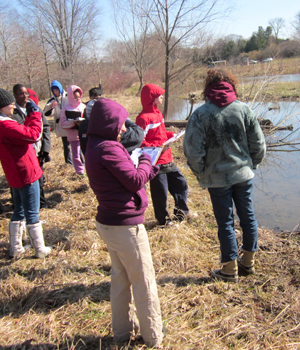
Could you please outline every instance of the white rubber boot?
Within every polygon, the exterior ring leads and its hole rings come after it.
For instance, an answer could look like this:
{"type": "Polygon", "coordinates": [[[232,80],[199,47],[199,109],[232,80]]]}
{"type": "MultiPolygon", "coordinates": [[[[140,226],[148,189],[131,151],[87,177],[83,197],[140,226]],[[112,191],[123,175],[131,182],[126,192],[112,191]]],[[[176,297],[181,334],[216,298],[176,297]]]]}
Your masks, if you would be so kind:
{"type": "Polygon", "coordinates": [[[41,222],[37,222],[39,223],[28,225],[27,224],[27,229],[30,240],[32,245],[35,249],[35,256],[38,258],[43,258],[50,254],[52,250],[51,246],[50,248],[45,246],[43,232],[41,222]]]}
{"type": "Polygon", "coordinates": [[[10,221],[9,224],[9,235],[10,249],[9,253],[10,257],[16,257],[16,256],[25,252],[25,250],[22,244],[22,240],[23,228],[21,221],[10,221]]]}
{"type": "Polygon", "coordinates": [[[30,239],[29,239],[26,228],[26,224],[25,220],[23,221],[21,221],[20,225],[20,229],[22,233],[22,241],[24,249],[26,250],[30,248],[32,248],[30,239]]]}

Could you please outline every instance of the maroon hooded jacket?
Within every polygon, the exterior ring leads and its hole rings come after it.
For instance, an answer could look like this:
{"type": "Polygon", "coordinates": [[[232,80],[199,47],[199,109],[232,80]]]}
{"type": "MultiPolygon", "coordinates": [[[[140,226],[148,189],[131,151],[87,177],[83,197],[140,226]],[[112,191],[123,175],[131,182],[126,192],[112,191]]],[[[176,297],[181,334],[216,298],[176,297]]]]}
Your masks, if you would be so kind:
{"type": "Polygon", "coordinates": [[[136,169],[133,163],[128,152],[120,142],[116,141],[123,124],[127,120],[128,113],[125,108],[114,101],[104,98],[96,101],[92,109],[88,129],[88,138],[86,154],[86,171],[89,179],[90,185],[96,196],[99,204],[96,219],[99,223],[107,225],[136,225],[144,222],[144,213],[148,205],[147,195],[143,186],[158,173],[158,167],[152,166],[150,157],[144,154],[140,157],[138,166],[136,169]]]}
{"type": "MultiPolygon", "coordinates": [[[[144,140],[141,147],[149,147],[153,146],[157,147],[162,145],[166,141],[174,136],[173,132],[166,131],[164,120],[163,116],[159,109],[154,103],[155,99],[161,95],[164,94],[165,90],[158,86],[153,84],[147,84],[142,88],[141,95],[141,101],[143,109],[136,119],[136,124],[141,127],[144,131],[144,140]]],[[[163,152],[157,162],[157,164],[167,164],[173,161],[171,149],[170,148],[163,152]]]]}

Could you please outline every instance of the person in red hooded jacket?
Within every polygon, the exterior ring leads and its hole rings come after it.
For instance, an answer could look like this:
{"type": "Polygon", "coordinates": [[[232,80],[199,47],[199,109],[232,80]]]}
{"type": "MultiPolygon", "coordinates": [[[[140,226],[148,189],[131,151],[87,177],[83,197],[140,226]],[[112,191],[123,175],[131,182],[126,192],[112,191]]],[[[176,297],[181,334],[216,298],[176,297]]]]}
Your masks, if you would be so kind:
{"type": "Polygon", "coordinates": [[[38,161],[35,150],[31,145],[40,140],[42,132],[42,127],[41,114],[37,106],[31,101],[26,102],[26,107],[28,114],[23,124],[19,125],[18,122],[12,119],[13,112],[15,108],[15,98],[11,93],[3,89],[0,89],[0,161],[7,180],[8,184],[12,189],[14,208],[13,214],[9,223],[9,234],[10,248],[9,255],[14,258],[25,251],[22,242],[25,220],[27,229],[32,245],[35,249],[35,256],[39,258],[43,258],[51,253],[51,247],[45,247],[43,233],[41,223],[39,220],[40,195],[39,190],[39,179],[43,173],[38,161]]]}
{"type": "MultiPolygon", "coordinates": [[[[152,200],[156,219],[160,225],[172,226],[173,223],[167,209],[167,198],[169,190],[175,201],[174,215],[175,219],[181,221],[186,218],[189,212],[187,204],[188,190],[188,185],[185,179],[173,161],[171,148],[167,148],[161,155],[157,162],[160,168],[158,175],[150,181],[150,187],[152,200]]],[[[142,88],[141,95],[141,101],[143,109],[136,119],[136,124],[144,130],[144,140],[141,147],[162,146],[162,144],[175,135],[174,133],[166,130],[163,116],[158,107],[162,103],[165,90],[158,86],[153,84],[147,84],[142,88]]]]}

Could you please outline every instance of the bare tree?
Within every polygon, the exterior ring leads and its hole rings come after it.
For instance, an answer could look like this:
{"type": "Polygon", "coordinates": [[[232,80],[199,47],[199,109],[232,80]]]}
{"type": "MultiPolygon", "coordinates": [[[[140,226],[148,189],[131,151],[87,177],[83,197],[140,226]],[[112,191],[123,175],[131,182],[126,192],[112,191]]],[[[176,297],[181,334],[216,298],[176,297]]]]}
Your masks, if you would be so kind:
{"type": "Polygon", "coordinates": [[[6,86],[6,89],[9,89],[10,81],[10,64],[12,56],[15,51],[14,48],[14,44],[16,40],[14,21],[14,17],[8,3],[2,3],[0,9],[0,53],[2,60],[1,70],[2,74],[1,73],[2,86],[6,86]]]}
{"type": "Polygon", "coordinates": [[[153,29],[149,17],[144,16],[144,11],[141,7],[141,1],[137,0],[113,0],[114,10],[114,15],[117,32],[120,38],[125,45],[128,57],[133,65],[139,78],[140,85],[137,94],[138,95],[143,86],[143,78],[146,71],[155,63],[157,56],[157,47],[155,45],[151,36],[151,28],[153,29]]]}
{"type": "Polygon", "coordinates": [[[147,0],[141,3],[141,7],[155,28],[164,46],[165,52],[165,94],[164,115],[167,120],[170,84],[181,74],[186,70],[190,68],[193,63],[191,56],[189,62],[185,63],[180,59],[180,54],[184,51],[179,48],[186,46],[193,46],[193,40],[199,33],[203,32],[208,25],[218,18],[226,16],[229,8],[230,1],[221,0],[149,0],[148,4],[147,0]]]}
{"type": "Polygon", "coordinates": [[[298,11],[294,18],[293,22],[291,23],[292,27],[291,37],[295,42],[294,52],[297,54],[299,54],[300,50],[300,11],[298,11]]]}
{"type": "Polygon", "coordinates": [[[282,18],[274,18],[269,21],[269,25],[270,25],[274,33],[275,38],[276,42],[277,45],[278,43],[278,38],[280,30],[285,26],[285,20],[282,18]]]}
{"type": "Polygon", "coordinates": [[[300,42],[300,10],[295,16],[294,21],[292,23],[293,31],[293,35],[292,33],[293,39],[294,39],[300,42]]]}
{"type": "Polygon", "coordinates": [[[19,54],[15,57],[14,64],[18,66],[19,74],[16,74],[15,78],[19,79],[22,77],[18,83],[22,83],[28,87],[28,88],[35,89],[35,85],[40,83],[40,81],[44,79],[44,75],[43,54],[40,48],[39,42],[36,39],[36,35],[31,32],[25,28],[19,25],[17,26],[18,34],[18,46],[19,54]]]}
{"type": "Polygon", "coordinates": [[[51,85],[50,66],[51,48],[49,44],[48,44],[44,35],[45,32],[43,24],[41,21],[37,21],[36,25],[35,26],[37,29],[38,38],[40,42],[40,46],[43,57],[43,59],[45,66],[49,91],[49,92],[50,97],[52,93],[51,90],[51,85]]]}
{"type": "Polygon", "coordinates": [[[49,44],[54,51],[60,64],[63,69],[71,68],[72,74],[72,81],[74,75],[73,66],[80,53],[86,47],[89,32],[95,25],[95,21],[98,14],[96,6],[96,0],[32,0],[28,2],[23,0],[18,0],[21,4],[30,14],[30,18],[34,16],[43,23],[43,37],[48,45],[49,44]]]}

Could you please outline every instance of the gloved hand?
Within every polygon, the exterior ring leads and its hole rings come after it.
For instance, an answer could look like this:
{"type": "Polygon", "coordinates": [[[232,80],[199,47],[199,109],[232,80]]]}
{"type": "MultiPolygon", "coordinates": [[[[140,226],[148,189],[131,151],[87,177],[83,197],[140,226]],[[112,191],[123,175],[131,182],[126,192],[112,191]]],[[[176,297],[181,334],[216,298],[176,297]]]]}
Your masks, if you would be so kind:
{"type": "Polygon", "coordinates": [[[139,158],[139,164],[144,163],[149,163],[149,161],[151,165],[152,163],[152,161],[151,156],[144,152],[143,151],[139,158]]]}
{"type": "Polygon", "coordinates": [[[158,173],[160,168],[158,167],[160,166],[154,165],[153,165],[151,169],[149,177],[149,181],[153,179],[158,173]]]}
{"type": "Polygon", "coordinates": [[[31,112],[39,112],[38,106],[32,101],[28,101],[26,104],[26,108],[28,115],[31,112]]]}
{"type": "Polygon", "coordinates": [[[48,162],[52,160],[51,159],[48,152],[40,152],[38,156],[39,163],[42,167],[43,164],[48,162]]]}

